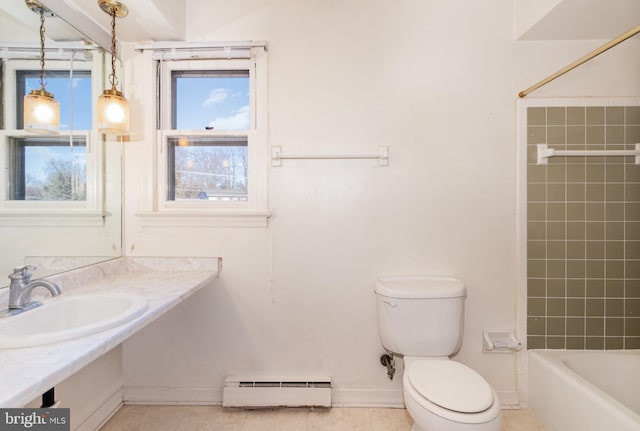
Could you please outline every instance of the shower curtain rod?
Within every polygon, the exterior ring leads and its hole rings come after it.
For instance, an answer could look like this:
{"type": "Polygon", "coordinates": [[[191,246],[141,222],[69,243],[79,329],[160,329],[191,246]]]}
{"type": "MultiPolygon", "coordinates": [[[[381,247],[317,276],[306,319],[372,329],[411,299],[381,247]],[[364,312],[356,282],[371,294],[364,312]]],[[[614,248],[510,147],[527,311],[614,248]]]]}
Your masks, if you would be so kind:
{"type": "Polygon", "coordinates": [[[530,93],[579,66],[624,41],[632,37],[640,32],[640,25],[639,25],[612,40],[560,70],[542,80],[530,87],[522,91],[518,95],[520,99],[526,96],[530,93]]]}

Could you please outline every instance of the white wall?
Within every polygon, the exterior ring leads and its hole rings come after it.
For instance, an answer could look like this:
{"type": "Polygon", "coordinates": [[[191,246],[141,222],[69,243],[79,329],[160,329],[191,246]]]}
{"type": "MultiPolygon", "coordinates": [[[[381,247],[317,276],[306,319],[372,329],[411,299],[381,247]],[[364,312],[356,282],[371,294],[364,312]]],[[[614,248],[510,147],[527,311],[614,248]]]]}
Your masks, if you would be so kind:
{"type": "MultiPolygon", "coordinates": [[[[125,67],[135,131],[125,151],[125,252],[130,255],[223,256],[223,277],[213,289],[204,290],[126,343],[124,351],[125,381],[132,401],[219,402],[226,374],[327,374],[333,378],[337,403],[351,404],[401,403],[399,377],[390,383],[378,358],[383,351],[377,334],[373,287],[379,275],[424,273],[458,276],[468,287],[464,345],[456,359],[473,367],[487,378],[508,403],[517,400],[516,359],[511,355],[486,355],[481,352],[481,329],[515,329],[518,287],[516,229],[516,93],[601,44],[597,42],[515,42],[513,2],[498,0],[292,1],[236,1],[217,10],[210,1],[189,1],[188,24],[190,41],[265,40],[269,43],[269,88],[270,142],[291,153],[370,153],[383,144],[391,149],[390,167],[381,168],[369,161],[284,161],[283,167],[270,169],[269,198],[272,215],[268,228],[144,228],[136,216],[152,190],[154,92],[144,74],[153,72],[140,53],[127,46],[125,67]]],[[[639,95],[637,44],[634,40],[538,91],[544,96],[639,95]]]]}

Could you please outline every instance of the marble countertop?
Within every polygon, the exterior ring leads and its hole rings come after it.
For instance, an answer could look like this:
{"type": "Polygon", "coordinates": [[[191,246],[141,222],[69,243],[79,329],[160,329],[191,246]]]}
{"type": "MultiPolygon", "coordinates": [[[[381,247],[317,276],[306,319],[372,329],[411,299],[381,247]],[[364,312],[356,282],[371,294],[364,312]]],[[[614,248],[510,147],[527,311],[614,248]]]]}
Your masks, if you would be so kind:
{"type": "MultiPolygon", "coordinates": [[[[17,349],[0,349],[0,408],[22,407],[113,348],[181,302],[199,289],[211,283],[220,274],[219,258],[167,258],[123,257],[51,276],[46,278],[59,284],[65,296],[109,291],[139,294],[148,299],[148,308],[144,314],[120,326],[88,336],[60,343],[17,349]]],[[[0,294],[0,304],[6,304],[8,299],[8,289],[1,289],[0,294]]],[[[34,295],[34,299],[46,301],[48,294],[45,289],[37,289],[46,292],[39,298],[34,295]]]]}

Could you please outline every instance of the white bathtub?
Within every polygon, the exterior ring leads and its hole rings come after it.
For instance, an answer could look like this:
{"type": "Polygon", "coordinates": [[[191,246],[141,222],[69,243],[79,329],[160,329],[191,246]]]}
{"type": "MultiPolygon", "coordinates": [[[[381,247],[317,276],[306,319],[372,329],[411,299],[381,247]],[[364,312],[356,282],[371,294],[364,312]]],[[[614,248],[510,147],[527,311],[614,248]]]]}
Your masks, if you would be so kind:
{"type": "Polygon", "coordinates": [[[531,350],[528,354],[529,407],[533,412],[551,431],[640,431],[640,350],[590,351],[560,350],[531,350]]]}

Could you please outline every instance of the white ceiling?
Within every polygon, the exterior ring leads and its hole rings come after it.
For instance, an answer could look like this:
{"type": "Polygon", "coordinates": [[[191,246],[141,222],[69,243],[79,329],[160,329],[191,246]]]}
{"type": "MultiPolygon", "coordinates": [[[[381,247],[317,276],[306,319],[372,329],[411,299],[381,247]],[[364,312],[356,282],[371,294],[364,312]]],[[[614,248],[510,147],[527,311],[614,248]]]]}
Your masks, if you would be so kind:
{"type": "Polygon", "coordinates": [[[521,21],[529,21],[525,28],[520,28],[519,40],[599,40],[612,39],[639,25],[640,25],[640,0],[517,0],[517,7],[525,8],[529,16],[521,17],[521,21]]]}
{"type": "MultiPolygon", "coordinates": [[[[518,32],[518,40],[550,40],[611,39],[640,24],[640,0],[515,0],[516,13],[524,16],[516,16],[515,20],[521,23],[518,32]]],[[[238,9],[247,14],[247,9],[263,7],[266,1],[230,0],[233,4],[219,0],[121,0],[129,9],[129,16],[117,20],[116,26],[118,39],[125,42],[174,41],[185,41],[188,36],[187,32],[188,6],[204,2],[215,15],[215,23],[219,25],[235,19],[234,10],[238,9]]],[[[40,0],[48,7],[82,33],[102,46],[109,45],[110,37],[110,17],[99,8],[97,0],[40,0]]],[[[8,42],[37,42],[39,17],[25,6],[24,0],[0,0],[0,40],[8,42]]],[[[55,41],[76,40],[83,38],[60,18],[49,18],[46,24],[48,38],[55,41]]]]}

